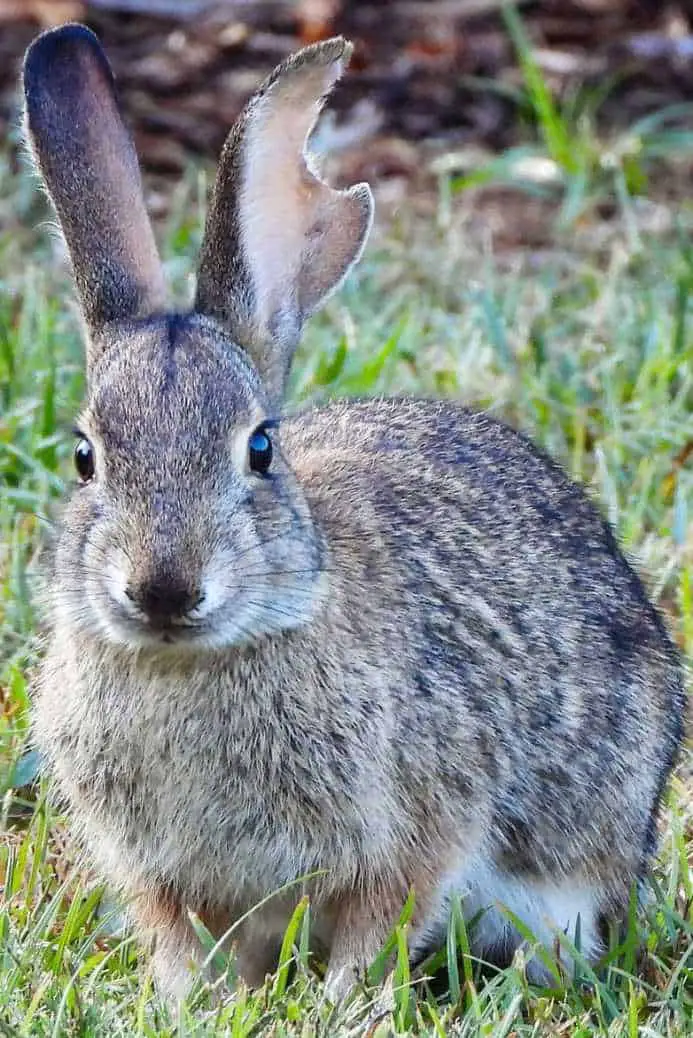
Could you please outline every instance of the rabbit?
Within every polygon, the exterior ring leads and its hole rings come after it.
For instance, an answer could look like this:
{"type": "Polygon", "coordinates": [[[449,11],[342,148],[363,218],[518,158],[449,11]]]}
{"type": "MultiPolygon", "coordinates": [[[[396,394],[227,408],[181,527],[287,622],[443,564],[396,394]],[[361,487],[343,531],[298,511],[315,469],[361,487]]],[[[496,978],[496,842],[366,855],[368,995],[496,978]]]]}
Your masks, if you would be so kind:
{"type": "MultiPolygon", "coordinates": [[[[684,692],[680,659],[665,626],[597,508],[548,456],[502,421],[454,402],[405,398],[341,400],[292,412],[285,404],[287,378],[304,323],[359,260],[371,226],[374,200],[366,183],[336,191],[321,179],[307,143],[323,103],[346,66],[352,47],[341,36],[308,46],[281,63],[250,100],[226,139],[209,205],[193,309],[171,313],[132,142],[119,113],[112,73],[100,44],[87,28],[71,24],[44,33],[29,46],[23,71],[27,138],[66,240],[85,328],[87,389],[74,452],[77,480],[57,524],[45,569],[45,647],[34,691],[33,732],[53,788],[99,875],[121,893],[142,942],[151,942],[157,990],[173,1004],[185,997],[203,957],[190,912],[235,954],[239,977],[253,987],[274,968],[283,930],[302,892],[310,897],[313,940],[326,961],[326,998],[346,999],[384,944],[413,890],[408,952],[415,963],[443,940],[453,899],[471,922],[472,953],[499,963],[525,947],[530,978],[545,982],[558,934],[565,933],[591,962],[599,960],[608,928],[622,921],[656,851],[658,809],[681,742],[684,692]]],[[[568,940],[556,967],[574,968],[568,940]]]]}

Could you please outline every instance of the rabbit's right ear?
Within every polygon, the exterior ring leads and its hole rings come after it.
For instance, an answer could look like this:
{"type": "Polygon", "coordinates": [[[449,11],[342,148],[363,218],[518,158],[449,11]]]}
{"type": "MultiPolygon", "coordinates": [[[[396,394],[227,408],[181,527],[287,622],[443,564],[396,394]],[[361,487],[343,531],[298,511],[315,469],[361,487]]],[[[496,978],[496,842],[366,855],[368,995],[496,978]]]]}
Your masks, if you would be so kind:
{"type": "Polygon", "coordinates": [[[165,309],[164,277],[146,210],[136,154],[117,107],[112,71],[97,38],[82,25],[68,24],[40,35],[26,53],[23,73],[28,137],[38,166],[56,210],[71,257],[75,280],[85,318],[93,337],[108,322],[145,317],[165,309]]]}
{"type": "Polygon", "coordinates": [[[196,308],[219,321],[254,361],[272,401],[282,397],[291,361],[304,321],[341,282],[360,255],[371,226],[374,200],[365,182],[340,191],[332,188],[320,178],[307,143],[326,98],[345,69],[352,47],[345,39],[338,37],[305,47],[277,67],[247,104],[224,144],[210,205],[200,263],[196,308]]]}

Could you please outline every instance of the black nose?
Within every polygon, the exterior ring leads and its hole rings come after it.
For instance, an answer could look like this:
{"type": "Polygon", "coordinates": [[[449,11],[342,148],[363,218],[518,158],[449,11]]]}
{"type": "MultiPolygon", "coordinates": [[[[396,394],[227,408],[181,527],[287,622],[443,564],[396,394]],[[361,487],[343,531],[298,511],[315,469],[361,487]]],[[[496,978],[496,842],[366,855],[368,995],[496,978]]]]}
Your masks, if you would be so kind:
{"type": "Polygon", "coordinates": [[[128,587],[127,594],[156,626],[164,626],[182,618],[200,602],[202,597],[198,588],[193,587],[178,575],[164,571],[150,575],[137,583],[128,587]]]}

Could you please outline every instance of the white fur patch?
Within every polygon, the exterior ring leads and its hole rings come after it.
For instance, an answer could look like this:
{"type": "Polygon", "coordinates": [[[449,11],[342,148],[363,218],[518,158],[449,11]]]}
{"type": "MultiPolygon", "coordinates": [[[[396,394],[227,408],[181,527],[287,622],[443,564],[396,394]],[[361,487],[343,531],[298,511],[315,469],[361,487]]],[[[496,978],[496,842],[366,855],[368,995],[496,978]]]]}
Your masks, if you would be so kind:
{"type": "MultiPolygon", "coordinates": [[[[447,876],[441,885],[437,905],[413,938],[411,948],[413,956],[421,952],[441,937],[447,926],[452,893],[460,896],[466,921],[476,920],[470,934],[473,953],[482,959],[494,950],[509,956],[525,941],[503,908],[508,909],[552,955],[557,935],[563,932],[587,960],[594,960],[602,950],[597,928],[598,892],[580,879],[565,878],[555,883],[510,875],[479,858],[447,876]]],[[[529,977],[538,982],[551,982],[541,958],[535,957],[528,966],[529,977]]],[[[561,962],[568,970],[572,967],[569,951],[561,945],[561,962]]]]}
{"type": "Polygon", "coordinates": [[[210,565],[203,577],[202,586],[202,601],[189,613],[191,620],[200,621],[214,614],[216,610],[223,606],[229,596],[228,579],[223,573],[216,572],[210,565]]]}
{"type": "Polygon", "coordinates": [[[129,572],[127,559],[121,553],[111,556],[105,570],[105,582],[108,595],[130,616],[135,617],[138,611],[126,593],[129,572]]]}

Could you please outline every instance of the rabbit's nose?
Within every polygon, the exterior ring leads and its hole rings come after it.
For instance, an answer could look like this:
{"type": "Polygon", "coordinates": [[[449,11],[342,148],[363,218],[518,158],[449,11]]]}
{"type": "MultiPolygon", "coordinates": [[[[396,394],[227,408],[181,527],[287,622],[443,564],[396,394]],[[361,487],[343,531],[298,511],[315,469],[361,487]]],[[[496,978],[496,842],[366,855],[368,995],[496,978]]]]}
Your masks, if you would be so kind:
{"type": "Polygon", "coordinates": [[[194,587],[177,575],[166,572],[161,572],[148,577],[135,584],[130,584],[126,590],[127,595],[155,626],[166,626],[181,619],[200,603],[203,597],[198,588],[194,587]]]}

